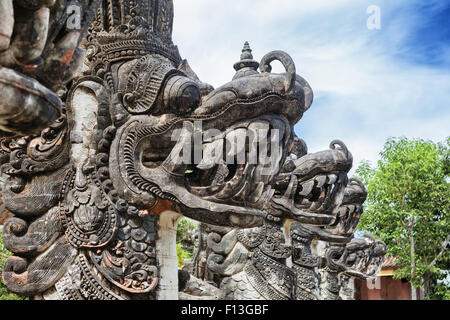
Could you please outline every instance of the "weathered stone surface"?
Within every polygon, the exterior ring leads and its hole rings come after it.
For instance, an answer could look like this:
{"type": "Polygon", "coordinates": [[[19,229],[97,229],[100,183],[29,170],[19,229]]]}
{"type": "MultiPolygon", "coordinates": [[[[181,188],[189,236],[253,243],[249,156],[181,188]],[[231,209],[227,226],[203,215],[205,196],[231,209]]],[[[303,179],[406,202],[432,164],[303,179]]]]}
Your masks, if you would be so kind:
{"type": "MultiPolygon", "coordinates": [[[[332,141],[328,150],[308,154],[306,143],[293,133],[293,128],[313,103],[313,92],[308,83],[296,73],[295,63],[287,53],[278,50],[266,54],[259,63],[254,61],[249,44],[245,45],[233,80],[217,89],[200,81],[171,40],[174,7],[171,0],[104,0],[85,38],[86,59],[83,70],[77,70],[83,56],[78,49],[82,31],[55,30],[66,1],[19,1],[14,13],[14,30],[18,31],[6,50],[0,51],[0,94],[9,94],[0,104],[0,126],[18,135],[5,137],[0,145],[1,170],[8,178],[2,191],[6,208],[15,216],[5,222],[4,243],[14,254],[6,263],[2,278],[11,291],[39,299],[98,300],[149,299],[307,299],[338,298],[345,281],[342,275],[364,277],[376,274],[385,253],[384,244],[370,237],[353,239],[366,195],[363,184],[347,177],[354,159],[342,141],[332,141]],[[175,240],[177,221],[183,214],[202,223],[195,253],[188,267],[193,274],[182,289],[177,266],[175,240]],[[271,73],[271,62],[279,60],[286,70],[280,74],[271,73]],[[29,39],[24,35],[32,28],[35,36],[29,39]],[[45,110],[55,106],[53,114],[45,110]]],[[[82,24],[94,15],[95,1],[79,1],[84,8],[82,24]]],[[[12,14],[5,4],[0,14],[12,14]]],[[[8,39],[10,24],[3,24],[8,39]]]]}
{"type": "Polygon", "coordinates": [[[36,134],[47,127],[61,115],[62,109],[62,103],[58,95],[62,97],[67,89],[64,85],[71,80],[84,56],[78,48],[85,31],[81,28],[90,23],[95,13],[96,9],[101,1],[79,0],[73,13],[70,9],[74,2],[68,1],[18,1],[2,0],[0,6],[0,94],[2,98],[0,102],[0,129],[22,135],[36,134]],[[78,26],[72,24],[70,19],[75,19],[80,22],[78,26]]]}
{"type": "Polygon", "coordinates": [[[9,46],[11,38],[13,32],[14,20],[14,15],[13,4],[12,0],[5,0],[0,3],[0,50],[6,50],[9,46]]]}
{"type": "MultiPolygon", "coordinates": [[[[375,277],[380,271],[386,250],[384,243],[368,235],[361,238],[353,238],[362,212],[362,205],[367,195],[365,188],[358,179],[350,179],[339,206],[330,208],[335,212],[339,212],[333,225],[320,228],[310,225],[315,219],[311,219],[309,224],[305,224],[303,220],[283,225],[267,221],[263,227],[251,229],[235,229],[221,230],[211,226],[201,225],[197,238],[209,240],[205,243],[197,242],[193,261],[189,262],[191,270],[203,279],[214,282],[216,287],[223,291],[226,299],[237,300],[259,299],[282,300],[288,299],[309,300],[324,299],[328,300],[353,299],[353,278],[365,279],[375,277]],[[284,234],[289,234],[289,241],[284,240],[284,234]]],[[[324,180],[320,174],[313,186],[322,188],[328,182],[335,182],[338,178],[331,175],[324,180]]],[[[312,203],[309,208],[320,208],[312,203]]]]}
{"type": "Polygon", "coordinates": [[[12,131],[24,135],[33,133],[40,129],[44,129],[52,122],[56,120],[60,113],[62,107],[62,103],[58,97],[51,91],[41,85],[35,80],[10,69],[0,67],[0,95],[2,98],[0,104],[0,129],[7,131],[12,131]]]}
{"type": "Polygon", "coordinates": [[[191,276],[190,278],[181,292],[179,292],[179,300],[221,300],[225,297],[223,291],[207,282],[191,276]]]}

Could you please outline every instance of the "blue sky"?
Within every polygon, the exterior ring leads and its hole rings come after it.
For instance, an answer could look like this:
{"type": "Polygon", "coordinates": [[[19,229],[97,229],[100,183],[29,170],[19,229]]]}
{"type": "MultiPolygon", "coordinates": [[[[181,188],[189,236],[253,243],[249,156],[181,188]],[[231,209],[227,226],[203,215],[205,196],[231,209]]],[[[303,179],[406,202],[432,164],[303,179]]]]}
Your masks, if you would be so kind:
{"type": "MultiPolygon", "coordinates": [[[[450,134],[450,1],[445,0],[269,0],[175,0],[174,42],[179,46],[181,55],[188,60],[191,66],[203,81],[217,87],[231,80],[234,74],[233,63],[239,60],[240,51],[245,41],[249,41],[256,61],[271,50],[283,50],[289,53],[296,63],[298,73],[310,83],[315,93],[314,103],[295,128],[296,133],[305,140],[311,152],[326,149],[332,140],[337,139],[344,141],[354,156],[354,168],[364,159],[376,162],[386,139],[391,136],[418,137],[440,142],[450,134]],[[379,6],[381,15],[381,30],[369,30],[366,23],[369,16],[366,9],[372,5],[379,6]]],[[[274,68],[274,72],[283,70],[280,65],[274,68]]]]}

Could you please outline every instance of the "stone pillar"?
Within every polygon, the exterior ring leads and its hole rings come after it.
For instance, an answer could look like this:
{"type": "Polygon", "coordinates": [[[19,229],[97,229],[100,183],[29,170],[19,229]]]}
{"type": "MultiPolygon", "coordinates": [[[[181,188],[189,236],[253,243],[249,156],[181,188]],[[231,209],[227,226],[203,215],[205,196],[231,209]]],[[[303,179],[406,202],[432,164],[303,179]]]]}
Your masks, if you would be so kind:
{"type": "Polygon", "coordinates": [[[156,248],[157,262],[159,270],[159,282],[156,293],[156,300],[178,300],[178,270],[176,244],[176,235],[178,223],[182,216],[176,212],[166,211],[160,215],[158,224],[157,225],[157,235],[156,248]]]}
{"type": "Polygon", "coordinates": [[[91,147],[93,137],[93,133],[97,124],[98,102],[95,90],[100,90],[101,86],[94,82],[88,81],[90,82],[85,82],[76,89],[74,93],[72,102],[73,122],[73,127],[71,133],[71,158],[76,169],[81,173],[82,167],[89,159],[89,157],[95,157],[95,148],[91,147]]]}

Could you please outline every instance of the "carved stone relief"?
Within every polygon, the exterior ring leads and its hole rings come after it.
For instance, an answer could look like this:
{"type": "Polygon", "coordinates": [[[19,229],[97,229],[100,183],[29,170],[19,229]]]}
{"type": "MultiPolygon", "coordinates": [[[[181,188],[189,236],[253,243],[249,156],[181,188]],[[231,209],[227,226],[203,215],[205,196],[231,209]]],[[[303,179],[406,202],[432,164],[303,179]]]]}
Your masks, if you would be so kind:
{"type": "Polygon", "coordinates": [[[376,274],[384,254],[384,245],[372,238],[353,239],[365,197],[365,190],[361,183],[347,178],[354,158],[342,141],[332,141],[328,150],[308,154],[306,143],[294,134],[293,128],[313,103],[313,92],[307,81],[298,75],[292,58],[286,52],[272,51],[256,63],[246,42],[233,80],[217,89],[200,81],[171,39],[174,10],[172,0],[123,0],[79,1],[84,10],[83,25],[93,19],[81,46],[80,42],[85,30],[69,31],[61,28],[67,3],[62,1],[6,1],[0,5],[1,28],[0,47],[0,92],[2,96],[0,122],[1,130],[12,132],[1,143],[2,172],[7,178],[2,192],[5,206],[13,215],[4,226],[4,244],[14,255],[7,260],[2,274],[4,282],[12,292],[36,298],[79,300],[176,299],[178,287],[174,237],[176,224],[182,214],[203,223],[192,265],[192,279],[186,282],[185,298],[200,296],[221,299],[318,299],[338,295],[345,281],[338,278],[344,274],[363,277],[376,274]],[[32,25],[41,36],[33,42],[22,37],[32,25]],[[279,60],[286,70],[281,74],[272,73],[271,62],[279,60]],[[79,69],[81,50],[85,49],[85,67],[79,69]],[[323,252],[318,252],[315,247],[320,240],[326,244],[323,252]]]}

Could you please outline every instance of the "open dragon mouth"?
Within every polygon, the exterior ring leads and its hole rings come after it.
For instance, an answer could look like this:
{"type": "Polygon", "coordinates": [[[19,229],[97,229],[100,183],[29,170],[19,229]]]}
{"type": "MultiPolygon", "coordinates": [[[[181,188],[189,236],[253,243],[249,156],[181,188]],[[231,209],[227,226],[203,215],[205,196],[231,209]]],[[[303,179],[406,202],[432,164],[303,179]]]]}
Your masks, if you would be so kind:
{"type": "Polygon", "coordinates": [[[188,121],[178,122],[167,130],[164,126],[160,134],[148,135],[147,127],[154,131],[152,124],[144,126],[138,121],[131,122],[121,133],[119,143],[123,143],[124,155],[115,159],[113,164],[118,166],[126,179],[114,181],[124,189],[123,197],[129,201],[145,200],[146,192],[156,192],[159,197],[177,204],[186,216],[196,219],[207,219],[206,223],[234,226],[245,225],[260,225],[275,192],[272,186],[275,178],[279,173],[284,162],[291,136],[290,124],[283,115],[265,114],[246,120],[242,120],[224,129],[212,129],[212,122],[202,124],[209,129],[202,129],[199,123],[188,121]]]}
{"type": "Polygon", "coordinates": [[[333,141],[330,146],[330,150],[320,152],[306,155],[296,160],[290,160],[291,164],[288,163],[287,167],[291,167],[290,171],[279,175],[275,184],[276,191],[272,201],[273,208],[292,215],[292,217],[298,219],[307,224],[328,225],[334,222],[344,196],[344,191],[348,182],[347,172],[351,167],[352,161],[352,157],[343,143],[339,141],[333,141]]]}
{"type": "Polygon", "coordinates": [[[344,193],[344,197],[337,216],[335,223],[327,228],[327,231],[336,235],[349,236],[354,234],[355,232],[361,216],[363,212],[363,204],[367,197],[367,192],[362,182],[355,178],[350,178],[344,193]]]}
{"type": "MultiPolygon", "coordinates": [[[[152,209],[158,200],[168,200],[187,216],[206,223],[238,226],[251,224],[247,219],[262,223],[262,219],[270,215],[271,200],[276,191],[273,187],[274,181],[283,166],[292,137],[292,127],[312,104],[313,97],[312,90],[307,82],[296,73],[295,65],[288,55],[280,51],[268,53],[261,61],[261,73],[255,72],[247,76],[237,77],[227,84],[208,93],[190,115],[181,112],[185,103],[173,103],[180,106],[181,110],[172,110],[169,103],[166,108],[150,110],[151,115],[137,114],[126,119],[117,133],[113,146],[124,151],[110,159],[110,166],[119,168],[120,176],[111,179],[123,199],[140,207],[152,209]],[[279,74],[271,73],[270,63],[276,59],[284,65],[286,72],[279,74]],[[246,223],[235,223],[242,218],[246,223]]],[[[173,87],[169,77],[163,94],[170,94],[173,87]]],[[[128,90],[124,84],[123,91],[128,90]]]]}
{"type": "MultiPolygon", "coordinates": [[[[136,157],[142,160],[138,170],[140,176],[147,181],[157,185],[163,193],[171,195],[189,211],[200,213],[205,209],[222,222],[224,212],[244,216],[287,216],[306,224],[328,226],[335,223],[348,181],[347,174],[352,165],[352,155],[341,141],[332,141],[329,150],[307,154],[296,159],[286,159],[287,151],[292,140],[289,123],[283,116],[270,114],[237,123],[223,131],[215,130],[214,134],[208,131],[196,130],[196,126],[186,121],[176,143],[163,136],[155,136],[140,147],[134,149],[139,153],[136,157]],[[146,151],[156,148],[160,156],[156,157],[146,151]],[[198,143],[195,137],[196,131],[203,137],[198,143]],[[171,154],[160,157],[162,148],[171,154]],[[196,149],[200,151],[200,159],[196,160],[196,149]],[[290,170],[285,171],[286,163],[290,170]]],[[[136,180],[136,185],[142,185],[147,182],[136,180]]],[[[132,137],[135,135],[124,132],[124,135],[132,137]]]]}
{"type": "Polygon", "coordinates": [[[212,139],[208,139],[203,145],[203,157],[200,163],[196,165],[188,165],[185,178],[186,188],[193,194],[209,201],[239,205],[245,204],[262,209],[269,201],[276,191],[270,186],[274,178],[279,172],[283,160],[285,147],[290,134],[288,130],[289,126],[286,120],[276,116],[266,117],[265,116],[237,124],[212,139]]]}
{"type": "MultiPolygon", "coordinates": [[[[362,206],[367,196],[367,192],[362,182],[355,178],[347,179],[347,175],[343,172],[339,174],[335,173],[324,175],[319,175],[300,184],[301,191],[305,185],[310,186],[314,181],[314,186],[307,196],[303,198],[298,194],[294,203],[294,207],[310,213],[321,213],[328,214],[334,219],[331,224],[322,226],[302,225],[297,224],[295,228],[311,237],[330,242],[344,244],[349,242],[352,238],[354,234],[363,210],[362,206]],[[317,197],[320,191],[320,195],[317,199],[317,197]],[[313,188],[317,188],[316,192],[313,188]],[[340,183],[340,178],[343,183],[340,183]],[[305,199],[309,200],[306,203],[305,199]],[[327,204],[334,203],[328,206],[327,204]]],[[[280,197],[280,193],[277,189],[276,197],[280,197]]],[[[277,183],[278,188],[283,184],[277,183]]],[[[278,202],[276,198],[274,202],[278,202]]]]}
{"type": "Polygon", "coordinates": [[[330,210],[334,208],[334,206],[342,200],[342,190],[346,184],[347,175],[344,173],[333,173],[331,174],[319,175],[306,181],[299,183],[297,193],[294,198],[294,203],[296,208],[313,212],[322,213],[331,213],[330,210]]]}

